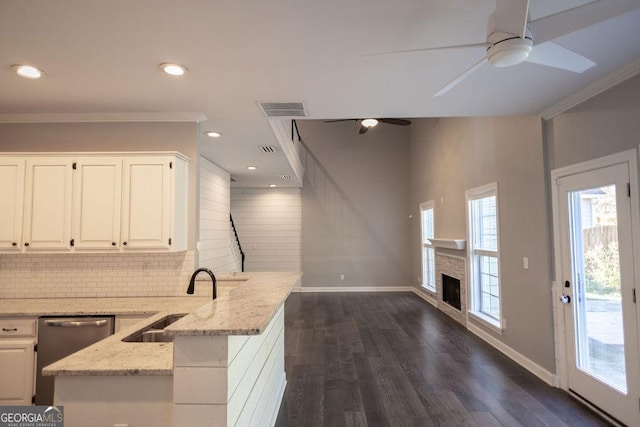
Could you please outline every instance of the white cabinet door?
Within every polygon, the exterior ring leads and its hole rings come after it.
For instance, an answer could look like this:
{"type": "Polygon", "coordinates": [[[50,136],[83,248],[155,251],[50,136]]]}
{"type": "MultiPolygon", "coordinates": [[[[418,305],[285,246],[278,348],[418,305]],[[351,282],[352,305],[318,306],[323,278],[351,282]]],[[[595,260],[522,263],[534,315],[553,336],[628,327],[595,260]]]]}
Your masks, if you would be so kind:
{"type": "Polygon", "coordinates": [[[25,215],[23,233],[24,245],[27,250],[69,250],[71,237],[72,183],[72,160],[68,158],[51,158],[47,159],[27,159],[26,168],[25,215]]]}
{"type": "Polygon", "coordinates": [[[2,200],[3,206],[0,210],[0,251],[19,251],[22,247],[22,228],[23,214],[25,163],[24,158],[10,157],[4,157],[0,159],[0,200],[2,200]]]}
{"type": "Polygon", "coordinates": [[[0,382],[0,405],[31,405],[34,392],[34,371],[35,373],[34,353],[35,339],[32,338],[28,339],[0,339],[0,370],[2,378],[0,382]]]}
{"type": "Polygon", "coordinates": [[[122,244],[124,249],[170,249],[171,245],[170,240],[172,195],[172,170],[170,165],[172,157],[125,158],[124,165],[122,228],[122,244]]]}
{"type": "Polygon", "coordinates": [[[73,209],[73,216],[72,237],[75,249],[106,250],[118,250],[120,246],[120,228],[122,185],[122,158],[95,157],[77,158],[74,174],[73,209]]]}

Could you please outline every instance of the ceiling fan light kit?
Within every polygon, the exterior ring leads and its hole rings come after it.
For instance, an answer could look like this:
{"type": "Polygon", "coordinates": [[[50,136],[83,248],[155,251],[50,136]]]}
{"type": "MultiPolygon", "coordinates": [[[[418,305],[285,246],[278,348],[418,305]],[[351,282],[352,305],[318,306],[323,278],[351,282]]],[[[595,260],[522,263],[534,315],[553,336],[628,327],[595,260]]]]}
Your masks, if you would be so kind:
{"type": "Polygon", "coordinates": [[[371,118],[367,118],[365,119],[343,119],[325,120],[325,123],[341,122],[346,121],[357,121],[360,125],[359,134],[364,134],[371,128],[376,126],[380,122],[394,125],[403,126],[409,126],[411,123],[411,121],[405,119],[393,118],[381,118],[377,119],[371,118]]]}
{"type": "Polygon", "coordinates": [[[364,119],[361,121],[361,125],[368,128],[376,126],[378,124],[378,120],[376,119],[370,118],[366,118],[368,119],[364,119]]]}
{"type": "Polygon", "coordinates": [[[37,79],[43,76],[44,72],[36,67],[29,65],[16,64],[11,67],[16,73],[18,75],[25,78],[32,79],[37,79]]]}
{"type": "MultiPolygon", "coordinates": [[[[492,44],[487,50],[487,58],[490,63],[496,67],[510,67],[524,62],[529,56],[533,47],[533,40],[529,37],[524,38],[509,34],[501,33],[502,37],[506,36],[508,37],[492,44]]],[[[489,41],[496,34],[494,33],[489,37],[489,41]]]]}

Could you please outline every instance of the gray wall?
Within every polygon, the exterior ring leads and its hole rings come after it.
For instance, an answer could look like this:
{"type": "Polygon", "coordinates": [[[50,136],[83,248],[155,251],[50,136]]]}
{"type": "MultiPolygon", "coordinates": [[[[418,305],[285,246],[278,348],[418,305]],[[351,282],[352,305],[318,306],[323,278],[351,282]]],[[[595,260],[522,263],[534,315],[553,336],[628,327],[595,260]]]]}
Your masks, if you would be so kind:
{"type": "Polygon", "coordinates": [[[498,181],[503,312],[506,328],[501,336],[479,325],[487,332],[551,372],[555,371],[550,283],[549,245],[550,239],[547,226],[547,200],[545,187],[541,120],[536,116],[523,117],[422,119],[414,121],[410,133],[411,211],[413,216],[411,236],[412,258],[412,283],[417,286],[421,273],[419,203],[434,199],[435,237],[466,239],[465,190],[498,181]],[[523,269],[523,257],[529,258],[529,269],[523,269]]]}
{"type": "Polygon", "coordinates": [[[138,151],[178,151],[190,158],[189,171],[190,177],[189,182],[188,239],[187,248],[191,250],[195,249],[195,241],[197,218],[196,206],[197,202],[198,150],[197,145],[198,125],[194,123],[159,123],[41,123],[19,124],[0,124],[0,152],[79,152],[138,151]]]}
{"type": "Polygon", "coordinates": [[[638,148],[640,141],[640,76],[636,76],[556,117],[551,121],[548,136],[550,168],[557,168],[601,157],[630,149],[638,148]]]}
{"type": "Polygon", "coordinates": [[[397,126],[381,124],[364,135],[358,135],[358,125],[354,122],[326,123],[319,121],[299,121],[299,130],[306,146],[300,150],[305,168],[305,180],[302,192],[302,287],[335,286],[406,286],[410,284],[409,210],[408,129],[397,126]],[[339,279],[344,273],[344,280],[339,279]]]}

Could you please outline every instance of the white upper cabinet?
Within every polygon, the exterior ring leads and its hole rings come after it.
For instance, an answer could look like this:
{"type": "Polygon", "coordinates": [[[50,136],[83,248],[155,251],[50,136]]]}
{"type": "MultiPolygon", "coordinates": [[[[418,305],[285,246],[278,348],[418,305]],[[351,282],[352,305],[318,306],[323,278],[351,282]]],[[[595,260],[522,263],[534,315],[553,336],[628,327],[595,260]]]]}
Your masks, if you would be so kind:
{"type": "Polygon", "coordinates": [[[132,158],[124,161],[123,222],[123,245],[126,249],[149,248],[169,248],[170,230],[171,187],[170,158],[132,158]]]}
{"type": "Polygon", "coordinates": [[[23,200],[24,195],[25,162],[24,158],[10,157],[0,157],[0,200],[2,200],[3,207],[0,211],[0,250],[7,251],[18,251],[22,249],[23,200]]]}
{"type": "Polygon", "coordinates": [[[163,249],[178,251],[186,249],[187,163],[184,158],[177,156],[159,156],[155,157],[124,158],[122,218],[122,245],[125,250],[144,249],[163,249]]]}
{"type": "Polygon", "coordinates": [[[178,153],[81,153],[26,153],[22,155],[0,156],[0,196],[4,206],[0,213],[0,252],[49,252],[176,251],[187,250],[188,202],[188,159],[178,153]]]}
{"type": "Polygon", "coordinates": [[[74,248],[80,250],[86,249],[93,250],[118,250],[120,246],[120,239],[122,180],[122,158],[98,157],[77,158],[75,164],[73,190],[73,221],[72,238],[74,242],[74,248]]]}
{"type": "Polygon", "coordinates": [[[26,158],[25,214],[23,225],[23,236],[24,246],[27,251],[48,250],[69,250],[71,246],[72,175],[72,158],[59,157],[61,158],[26,158]]]}

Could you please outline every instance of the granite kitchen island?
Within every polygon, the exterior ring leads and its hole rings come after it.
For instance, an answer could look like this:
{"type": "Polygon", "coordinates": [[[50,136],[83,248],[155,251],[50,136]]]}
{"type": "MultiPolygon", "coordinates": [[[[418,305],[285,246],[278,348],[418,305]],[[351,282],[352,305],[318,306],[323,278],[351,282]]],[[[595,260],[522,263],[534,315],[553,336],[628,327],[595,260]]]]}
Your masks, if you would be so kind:
{"type": "MultiPolygon", "coordinates": [[[[292,288],[299,284],[301,273],[244,273],[219,280],[218,299],[206,303],[164,329],[166,335],[173,336],[173,342],[122,342],[126,337],[173,311],[160,312],[137,326],[129,328],[45,368],[45,375],[55,375],[55,405],[65,405],[65,426],[110,425],[192,426],[274,425],[286,384],[284,365],[284,303],[292,288]]],[[[206,281],[198,286],[208,286],[206,281]]]]}

